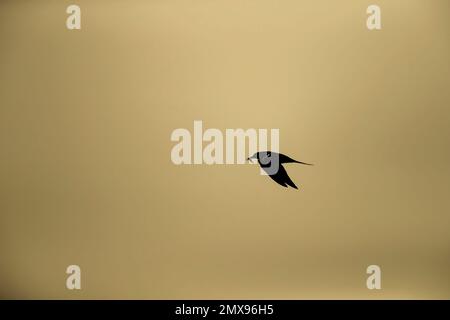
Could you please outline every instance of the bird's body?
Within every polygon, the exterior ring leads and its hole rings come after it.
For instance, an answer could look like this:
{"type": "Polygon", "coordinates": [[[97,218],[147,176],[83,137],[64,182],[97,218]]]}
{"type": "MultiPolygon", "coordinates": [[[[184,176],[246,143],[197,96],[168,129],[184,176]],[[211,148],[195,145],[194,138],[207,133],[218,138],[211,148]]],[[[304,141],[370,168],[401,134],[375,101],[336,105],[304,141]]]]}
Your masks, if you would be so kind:
{"type": "Polygon", "coordinates": [[[289,186],[293,188],[298,189],[294,182],[291,180],[282,164],[285,163],[297,163],[307,165],[311,165],[311,164],[298,161],[291,158],[283,154],[269,151],[256,152],[252,157],[247,160],[256,159],[261,167],[267,174],[271,178],[276,182],[282,186],[287,188],[289,186]]]}

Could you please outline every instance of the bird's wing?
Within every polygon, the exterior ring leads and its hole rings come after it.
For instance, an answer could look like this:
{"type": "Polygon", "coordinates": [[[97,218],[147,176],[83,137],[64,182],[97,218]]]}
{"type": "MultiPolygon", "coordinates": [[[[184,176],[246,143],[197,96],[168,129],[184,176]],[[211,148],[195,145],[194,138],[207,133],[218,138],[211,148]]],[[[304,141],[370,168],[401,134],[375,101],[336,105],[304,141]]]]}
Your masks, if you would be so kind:
{"type": "Polygon", "coordinates": [[[279,163],[297,163],[307,165],[311,165],[313,164],[298,161],[291,158],[290,157],[280,153],[279,156],[279,163]]]}
{"type": "MultiPolygon", "coordinates": [[[[291,180],[286,171],[282,165],[280,165],[278,170],[276,174],[269,175],[269,177],[273,179],[276,182],[284,187],[286,187],[290,186],[296,189],[298,189],[297,187],[292,180],[291,180]]],[[[269,168],[263,168],[267,173],[269,168]]]]}

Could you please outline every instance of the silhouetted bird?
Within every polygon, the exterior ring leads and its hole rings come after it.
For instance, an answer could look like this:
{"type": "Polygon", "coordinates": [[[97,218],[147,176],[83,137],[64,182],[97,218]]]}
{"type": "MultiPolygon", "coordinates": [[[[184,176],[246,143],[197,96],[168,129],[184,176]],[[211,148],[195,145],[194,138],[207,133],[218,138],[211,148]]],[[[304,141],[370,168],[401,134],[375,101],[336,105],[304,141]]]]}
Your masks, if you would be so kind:
{"type": "Polygon", "coordinates": [[[290,186],[296,189],[298,189],[294,182],[290,178],[282,165],[284,163],[297,163],[307,165],[313,165],[311,164],[297,161],[287,156],[282,154],[269,151],[256,152],[252,157],[251,155],[247,160],[257,159],[259,164],[264,171],[276,182],[282,186],[286,187],[290,186]]]}

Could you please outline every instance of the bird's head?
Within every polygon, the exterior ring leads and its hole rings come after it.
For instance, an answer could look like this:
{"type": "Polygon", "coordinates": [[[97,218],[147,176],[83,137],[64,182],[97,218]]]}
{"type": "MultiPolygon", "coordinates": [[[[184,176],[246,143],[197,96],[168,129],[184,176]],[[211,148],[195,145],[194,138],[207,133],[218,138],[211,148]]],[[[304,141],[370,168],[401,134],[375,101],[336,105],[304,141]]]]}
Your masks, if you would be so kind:
{"type": "Polygon", "coordinates": [[[259,163],[261,159],[267,159],[271,157],[271,151],[261,151],[263,152],[258,152],[254,153],[251,157],[247,158],[248,161],[257,160],[258,160],[259,163]]]}

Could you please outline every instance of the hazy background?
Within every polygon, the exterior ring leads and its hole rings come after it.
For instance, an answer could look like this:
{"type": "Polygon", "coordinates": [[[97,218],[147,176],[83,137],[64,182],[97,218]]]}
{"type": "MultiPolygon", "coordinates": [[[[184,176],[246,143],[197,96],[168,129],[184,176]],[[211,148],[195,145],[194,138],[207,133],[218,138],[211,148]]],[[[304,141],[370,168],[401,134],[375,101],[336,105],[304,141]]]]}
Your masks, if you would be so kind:
{"type": "Polygon", "coordinates": [[[343,1],[254,0],[128,1],[2,1],[0,10],[0,298],[77,298],[214,299],[218,298],[289,299],[450,298],[450,86],[450,4],[449,0],[343,1]],[[299,160],[314,163],[314,167],[289,165],[288,172],[300,189],[283,189],[250,165],[174,166],[170,159],[172,129],[192,128],[193,120],[203,120],[204,128],[280,128],[280,150],[299,160]],[[366,27],[366,7],[377,3],[382,9],[382,31],[369,31],[366,27]],[[65,289],[66,269],[72,263],[82,267],[82,291],[65,289]],[[76,2],[82,10],[82,30],[66,30],[66,7],[76,2]],[[366,267],[374,263],[382,268],[382,291],[366,289],[366,267]]]}

